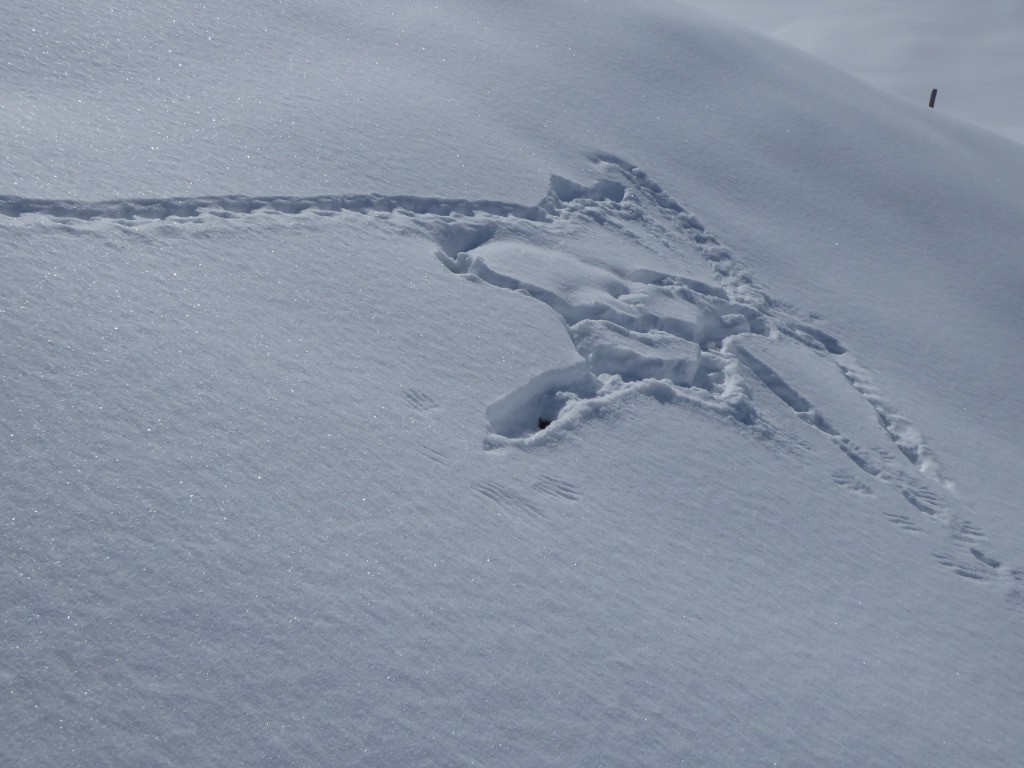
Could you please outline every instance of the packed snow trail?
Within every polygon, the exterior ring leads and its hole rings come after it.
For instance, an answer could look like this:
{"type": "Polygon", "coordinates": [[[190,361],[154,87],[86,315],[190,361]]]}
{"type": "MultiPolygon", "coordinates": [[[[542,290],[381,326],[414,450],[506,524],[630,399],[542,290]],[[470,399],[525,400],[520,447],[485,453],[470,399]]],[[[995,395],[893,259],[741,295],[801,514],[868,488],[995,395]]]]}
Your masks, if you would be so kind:
{"type": "Polygon", "coordinates": [[[497,216],[514,216],[535,221],[544,215],[538,208],[503,202],[404,196],[391,196],[368,194],[342,196],[322,195],[306,197],[276,196],[247,196],[237,195],[157,199],[132,199],[92,202],[0,196],[0,215],[16,218],[24,215],[35,214],[53,218],[89,220],[104,219],[125,223],[144,220],[192,219],[207,216],[226,218],[236,215],[264,213],[297,214],[306,212],[333,213],[348,211],[363,213],[387,213],[398,211],[410,214],[441,216],[487,214],[497,216]]]}
{"type": "MultiPolygon", "coordinates": [[[[0,214],[28,227],[50,220],[73,226],[115,225],[132,229],[153,222],[206,222],[251,215],[335,215],[347,213],[406,218],[436,242],[435,256],[451,273],[498,288],[522,293],[546,305],[561,318],[581,361],[545,372],[493,401],[485,410],[492,432],[484,442],[488,450],[512,445],[525,448],[548,441],[621,398],[644,394],[664,403],[686,403],[714,411],[772,440],[772,429],[758,416],[758,391],[772,393],[802,422],[824,435],[863,475],[836,474],[832,480],[853,492],[870,494],[873,481],[893,487],[912,508],[947,527],[949,547],[934,557],[957,574],[975,580],[1005,582],[1018,598],[1024,585],[1024,570],[1008,568],[981,548],[986,536],[959,511],[953,483],[923,437],[880,393],[865,370],[838,339],[799,317],[799,312],[770,296],[704,225],[643,171],[613,155],[600,153],[590,157],[598,181],[589,187],[555,176],[544,199],[536,205],[400,195],[226,196],[85,202],[0,196],[0,214]],[[829,361],[854,396],[872,409],[878,443],[862,423],[854,437],[822,411],[792,374],[782,374],[769,358],[799,356],[795,370],[829,361]],[[634,250],[620,264],[603,263],[561,249],[567,227],[575,233],[611,233],[634,250]],[[647,266],[637,266],[637,252],[651,256],[647,266]]],[[[537,506],[490,484],[480,484],[475,492],[500,506],[515,505],[537,514],[537,506]]],[[[427,394],[412,389],[405,394],[411,408],[427,413],[436,406],[427,394]]],[[[539,491],[572,499],[578,491],[550,479],[539,491]]],[[[907,531],[922,530],[911,516],[888,512],[888,519],[907,531]]]]}

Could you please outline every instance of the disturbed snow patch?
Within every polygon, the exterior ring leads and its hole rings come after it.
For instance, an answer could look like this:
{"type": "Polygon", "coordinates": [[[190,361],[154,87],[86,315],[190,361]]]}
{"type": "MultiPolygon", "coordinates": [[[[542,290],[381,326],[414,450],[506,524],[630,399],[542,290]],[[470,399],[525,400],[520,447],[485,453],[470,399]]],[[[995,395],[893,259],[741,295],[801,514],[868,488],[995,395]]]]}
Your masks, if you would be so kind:
{"type": "MultiPolygon", "coordinates": [[[[525,228],[522,224],[484,230],[480,223],[454,222],[441,231],[438,259],[455,274],[539,300],[560,316],[582,362],[542,373],[488,406],[486,414],[492,433],[484,443],[489,448],[535,445],[606,411],[612,403],[628,396],[649,396],[664,404],[686,402],[710,409],[748,427],[759,425],[757,391],[777,397],[794,416],[828,440],[856,469],[862,481],[847,473],[835,473],[835,483],[857,494],[872,494],[871,483],[880,482],[894,489],[914,510],[946,525],[953,551],[937,553],[936,560],[959,575],[978,580],[1020,581],[978,545],[985,536],[955,511],[954,484],[918,430],[892,408],[841,340],[801,319],[797,312],[771,297],[707,228],[644,172],[609,154],[592,157],[596,170],[606,178],[589,187],[556,176],[539,207],[548,215],[525,228]],[[800,382],[776,370],[769,361],[774,350],[801,357],[807,366],[824,365],[841,378],[839,398],[847,401],[836,421],[802,391],[800,382]],[[536,230],[571,226],[616,232],[625,250],[620,260],[599,260],[553,248],[537,249],[536,230]],[[842,421],[857,406],[873,416],[850,427],[842,421]],[[661,267],[635,266],[654,252],[661,267]],[[473,245],[453,252],[450,244],[458,239],[473,245]]],[[[887,513],[888,519],[906,531],[921,531],[909,514],[887,513]]]]}
{"type": "MultiPolygon", "coordinates": [[[[757,406],[763,394],[782,403],[788,413],[828,441],[856,467],[858,479],[846,472],[833,473],[834,482],[853,493],[872,494],[872,483],[881,483],[898,493],[916,511],[944,524],[951,533],[948,550],[935,554],[939,562],[961,576],[982,581],[1003,580],[1020,591],[1024,571],[1009,569],[982,549],[985,535],[955,508],[954,485],[918,429],[895,410],[843,343],[771,296],[703,224],[643,171],[611,154],[590,157],[597,181],[589,186],[553,175],[547,195],[536,205],[400,195],[238,196],[115,200],[95,203],[0,196],[0,217],[14,219],[10,226],[49,220],[63,227],[144,227],[155,221],[209,223],[252,215],[329,216],[353,213],[412,223],[434,240],[436,257],[450,272],[469,280],[532,297],[558,314],[580,362],[551,368],[496,399],[484,410],[490,431],[483,444],[490,449],[511,446],[526,448],[569,432],[585,419],[599,417],[622,399],[648,396],[665,405],[684,403],[716,413],[740,427],[770,433],[757,406]],[[841,382],[829,389],[828,409],[816,401],[807,370],[825,367],[841,382]],[[855,415],[858,406],[869,418],[855,415]]],[[[909,515],[886,513],[905,531],[921,530],[909,515]]],[[[429,411],[431,402],[416,390],[406,394],[412,407],[429,411]]]]}

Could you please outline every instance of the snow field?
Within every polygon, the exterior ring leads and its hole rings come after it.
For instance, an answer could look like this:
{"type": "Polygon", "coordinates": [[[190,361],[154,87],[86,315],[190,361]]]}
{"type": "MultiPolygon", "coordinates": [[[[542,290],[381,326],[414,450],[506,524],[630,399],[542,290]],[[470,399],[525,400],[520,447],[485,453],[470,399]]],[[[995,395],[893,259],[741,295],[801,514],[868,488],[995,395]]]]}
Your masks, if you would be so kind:
{"type": "MultiPolygon", "coordinates": [[[[907,565],[935,555],[968,585],[985,579],[1012,607],[1017,574],[989,555],[986,535],[958,509],[948,490],[921,472],[887,424],[903,424],[856,367],[851,352],[760,289],[742,263],[638,169],[598,159],[597,171],[623,187],[621,199],[556,191],[520,218],[511,205],[442,208],[440,203],[283,212],[266,206],[123,217],[62,215],[45,209],[7,220],[24,293],[6,295],[6,357],[18,361],[4,382],[18,408],[3,446],[14,478],[45,461],[57,480],[42,494],[32,485],[13,486],[11,530],[23,553],[8,562],[15,625],[8,688],[67,718],[59,730],[16,708],[9,755],[36,754],[39,734],[58,749],[93,754],[99,745],[158,762],[237,754],[324,762],[337,753],[361,755],[365,765],[415,758],[593,761],[678,755],[730,765],[748,750],[796,762],[867,756],[880,766],[894,754],[900,728],[934,736],[957,731],[965,706],[986,706],[997,668],[975,668],[965,679],[933,674],[969,638],[938,636],[939,614],[906,616],[899,596],[879,599],[907,565]],[[701,736],[743,716],[759,718],[728,750],[701,736]],[[863,657],[855,649],[865,627],[888,627],[879,645],[863,657]],[[817,736],[787,740],[812,711],[817,736]],[[818,583],[829,583],[835,614],[821,613],[818,583]],[[653,498],[679,498],[678,513],[654,513],[653,498]],[[908,706],[908,685],[930,691],[926,702],[908,706]],[[804,542],[834,542],[816,559],[804,542]],[[870,520],[905,534],[889,541],[870,520]],[[224,699],[247,702],[224,713],[224,699]]],[[[914,566],[914,592],[960,590],[914,566]]],[[[1012,741],[987,742],[992,760],[1012,749],[1012,741]]]]}
{"type": "Polygon", "coordinates": [[[1024,154],[1017,147],[874,91],[787,49],[711,21],[670,0],[537,2],[264,2],[203,9],[185,1],[132,6],[14,2],[0,28],[0,138],[0,525],[0,716],[2,765],[633,765],[1013,766],[1022,750],[1017,719],[1024,606],[1019,341],[1024,154]]]}

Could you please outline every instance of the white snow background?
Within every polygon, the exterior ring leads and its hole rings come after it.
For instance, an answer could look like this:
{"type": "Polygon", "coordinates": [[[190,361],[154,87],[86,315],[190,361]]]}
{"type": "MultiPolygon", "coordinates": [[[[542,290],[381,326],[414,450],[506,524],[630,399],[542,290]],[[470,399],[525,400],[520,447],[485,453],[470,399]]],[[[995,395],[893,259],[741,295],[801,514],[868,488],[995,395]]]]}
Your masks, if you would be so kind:
{"type": "Polygon", "coordinates": [[[1021,329],[1024,325],[1024,147],[875,90],[797,52],[668,1],[252,2],[129,4],[8,2],[0,32],[0,596],[0,763],[6,766],[191,765],[394,765],[1011,766],[1024,754],[1024,565],[1021,329]]]}
{"type": "Polygon", "coordinates": [[[935,109],[1024,143],[1024,99],[1020,99],[1024,72],[1024,4],[1016,0],[900,0],[771,0],[689,0],[689,3],[797,47],[877,87],[891,91],[915,103],[927,103],[933,87],[939,91],[935,109]]]}

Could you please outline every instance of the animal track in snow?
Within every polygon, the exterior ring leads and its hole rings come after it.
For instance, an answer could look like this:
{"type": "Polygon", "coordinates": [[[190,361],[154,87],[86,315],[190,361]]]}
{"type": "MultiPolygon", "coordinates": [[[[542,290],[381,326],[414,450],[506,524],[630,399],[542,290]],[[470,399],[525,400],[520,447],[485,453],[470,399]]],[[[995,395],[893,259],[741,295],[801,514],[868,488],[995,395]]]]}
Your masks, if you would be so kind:
{"type": "Polygon", "coordinates": [[[846,472],[833,472],[832,477],[833,481],[839,486],[861,495],[868,496],[875,495],[870,486],[862,482],[846,472]]]}
{"type": "Polygon", "coordinates": [[[969,545],[975,545],[981,542],[985,538],[983,532],[973,524],[967,521],[953,520],[951,526],[953,530],[953,537],[957,540],[965,543],[969,545]]]}
{"type": "MultiPolygon", "coordinates": [[[[920,433],[887,402],[847,348],[832,335],[805,322],[759,287],[750,274],[707,229],[643,172],[607,154],[593,158],[601,172],[619,174],[622,187],[600,183],[588,188],[556,177],[541,207],[555,221],[574,218],[632,233],[633,241],[643,240],[637,229],[653,232],[669,244],[682,234],[696,249],[713,275],[713,281],[648,269],[604,275],[603,288],[575,298],[565,288],[498,267],[491,245],[499,233],[476,224],[454,223],[443,233],[438,258],[449,270],[502,289],[519,292],[544,303],[560,316],[583,363],[544,372],[486,409],[496,446],[510,442],[528,445],[602,409],[602,405],[630,393],[650,394],[664,403],[683,400],[702,403],[747,425],[758,421],[750,385],[756,381],[781,400],[802,421],[821,433],[869,479],[868,483],[836,476],[836,482],[861,493],[871,493],[870,481],[888,484],[915,510],[946,525],[958,550],[963,546],[961,531],[978,529],[951,516],[948,495],[954,485],[920,433]],[[743,345],[751,335],[792,340],[813,353],[829,359],[857,397],[870,406],[883,436],[899,453],[859,445],[792,383],[743,345]],[[459,240],[472,246],[451,248],[459,240]]],[[[999,571],[998,562],[976,546],[967,546],[966,556],[944,556],[939,560],[960,575],[983,581],[999,571]]],[[[885,517],[907,531],[922,531],[909,514],[888,511],[885,517]]]]}
{"type": "Polygon", "coordinates": [[[987,555],[977,547],[969,547],[968,552],[969,557],[962,554],[936,553],[935,558],[942,565],[950,569],[958,575],[980,581],[990,581],[1009,578],[1013,579],[1013,572],[1005,573],[1001,562],[987,555]]]}
{"type": "Polygon", "coordinates": [[[247,196],[237,195],[158,199],[133,199],[92,202],[0,196],[0,215],[15,218],[32,214],[58,219],[96,220],[105,219],[128,223],[152,220],[196,219],[204,217],[229,218],[237,215],[264,214],[336,213],[344,211],[363,213],[405,213],[409,215],[468,216],[483,214],[499,217],[511,216],[531,220],[542,220],[546,214],[538,207],[494,201],[477,201],[397,195],[364,194],[343,196],[325,195],[302,197],[278,196],[247,196]]]}
{"type": "Polygon", "coordinates": [[[570,482],[546,475],[542,475],[533,487],[538,491],[554,498],[572,501],[579,501],[582,497],[580,490],[570,482]]]}
{"type": "Polygon", "coordinates": [[[885,402],[845,347],[833,336],[793,317],[765,292],[707,229],[643,172],[608,154],[592,158],[600,171],[620,176],[617,183],[605,179],[588,188],[555,176],[547,196],[538,206],[553,221],[575,217],[628,230],[648,230],[669,244],[682,234],[706,263],[715,282],[644,268],[613,274],[608,269],[600,289],[580,297],[496,267],[486,246],[496,237],[494,224],[454,222],[440,230],[438,258],[449,270],[506,290],[523,293],[547,305],[564,320],[570,339],[585,363],[549,371],[489,406],[487,416],[496,437],[514,440],[536,440],[543,424],[545,432],[596,408],[584,406],[587,402],[607,400],[637,389],[631,385],[654,381],[669,382],[675,389],[646,385],[648,392],[664,400],[689,399],[709,404],[747,424],[757,419],[747,380],[757,380],[789,406],[799,418],[829,437],[841,452],[865,473],[894,485],[908,502],[929,515],[941,513],[936,496],[889,462],[872,457],[839,431],[806,397],[742,344],[749,334],[790,338],[814,351],[830,355],[847,382],[873,408],[886,436],[922,475],[950,487],[942,469],[917,432],[885,402]]]}
{"type": "Polygon", "coordinates": [[[416,389],[408,389],[403,392],[403,396],[412,410],[422,413],[426,413],[436,410],[441,406],[428,394],[416,389]]]}
{"type": "Polygon", "coordinates": [[[486,481],[473,486],[474,493],[494,504],[501,512],[517,514],[525,513],[532,516],[538,516],[542,514],[540,508],[527,498],[515,491],[510,489],[499,483],[491,481],[486,481]]]}
{"type": "Polygon", "coordinates": [[[893,511],[886,511],[884,514],[887,520],[905,530],[915,532],[919,532],[923,529],[913,522],[909,516],[893,511]]]}
{"type": "MultiPolygon", "coordinates": [[[[913,509],[946,525],[954,552],[936,555],[938,561],[964,577],[980,580],[1005,577],[1023,581],[978,547],[984,536],[974,525],[950,513],[953,483],[919,432],[883,397],[866,372],[839,339],[797,317],[797,313],[771,297],[707,228],[644,172],[611,154],[590,157],[601,179],[589,187],[555,176],[544,199],[536,205],[397,195],[238,196],[119,200],[93,203],[0,196],[0,217],[41,217],[68,223],[107,220],[129,228],[154,220],[204,222],[249,215],[332,215],[342,213],[405,217],[427,230],[437,244],[436,256],[451,272],[505,290],[522,293],[550,307],[564,321],[568,338],[580,355],[580,363],[546,371],[487,406],[486,415],[492,431],[487,447],[516,444],[528,447],[604,410],[613,400],[645,394],[665,403],[690,402],[727,416],[742,425],[757,426],[759,416],[752,392],[762,385],[789,408],[796,418],[823,435],[866,476],[863,483],[843,473],[832,476],[835,482],[859,493],[871,493],[871,483],[883,483],[895,489],[913,509]],[[833,363],[853,392],[873,409],[879,430],[900,455],[861,446],[803,392],[744,342],[758,336],[780,344],[786,339],[833,363]],[[637,265],[624,269],[562,254],[562,274],[521,268],[494,249],[569,228],[615,233],[628,247],[670,254],[679,270],[637,265]]],[[[538,506],[525,497],[494,483],[476,485],[474,492],[503,510],[540,514],[538,506]]],[[[541,478],[533,490],[570,501],[579,491],[553,478],[541,478]]],[[[403,394],[411,410],[427,414],[440,406],[425,392],[409,388],[403,394]]],[[[921,530],[908,516],[890,512],[887,517],[902,528],[921,530]]],[[[436,449],[422,449],[431,461],[447,461],[436,449]]],[[[540,255],[549,260],[561,257],[555,247],[540,255]]]]}
{"type": "Polygon", "coordinates": [[[837,344],[828,351],[834,356],[837,365],[851,385],[875,411],[880,424],[889,438],[914,467],[922,474],[940,484],[948,490],[952,490],[953,484],[938,461],[917,430],[904,418],[895,412],[893,408],[883,399],[863,369],[858,366],[849,353],[844,350],[837,344]]]}
{"type": "Polygon", "coordinates": [[[434,447],[423,445],[419,445],[417,451],[424,457],[440,465],[449,465],[449,457],[442,451],[434,447]]]}

